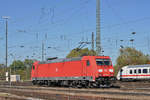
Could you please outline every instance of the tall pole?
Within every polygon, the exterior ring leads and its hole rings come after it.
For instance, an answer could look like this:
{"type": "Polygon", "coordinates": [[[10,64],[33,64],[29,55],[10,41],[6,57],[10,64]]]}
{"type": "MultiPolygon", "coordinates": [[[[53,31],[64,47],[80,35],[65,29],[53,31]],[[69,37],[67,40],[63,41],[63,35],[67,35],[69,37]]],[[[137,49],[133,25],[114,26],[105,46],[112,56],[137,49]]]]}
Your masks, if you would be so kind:
{"type": "MultiPolygon", "coordinates": [[[[5,66],[4,71],[5,73],[7,66],[8,68],[7,62],[8,64],[8,21],[9,17],[7,16],[2,16],[2,18],[6,20],[6,55],[5,59],[6,63],[5,61],[6,68],[5,66]]],[[[11,77],[10,79],[11,75],[11,67],[9,71],[10,71],[9,77],[9,81],[11,87],[11,77]]],[[[5,77],[8,78],[8,76],[5,77]]]]}
{"type": "Polygon", "coordinates": [[[100,32],[100,0],[97,0],[96,3],[96,51],[99,56],[101,55],[101,48],[102,50],[101,45],[100,32]]]}
{"type": "Polygon", "coordinates": [[[92,49],[94,52],[94,32],[92,32],[92,49]]]}
{"type": "Polygon", "coordinates": [[[8,65],[7,67],[8,59],[8,21],[9,17],[7,16],[2,16],[2,18],[6,20],[5,24],[6,22],[6,53],[5,57],[6,55],[5,60],[6,61],[5,64],[7,69],[8,65]]]}
{"type": "Polygon", "coordinates": [[[8,22],[6,18],[6,69],[7,67],[8,57],[7,59],[8,55],[8,22]]]}

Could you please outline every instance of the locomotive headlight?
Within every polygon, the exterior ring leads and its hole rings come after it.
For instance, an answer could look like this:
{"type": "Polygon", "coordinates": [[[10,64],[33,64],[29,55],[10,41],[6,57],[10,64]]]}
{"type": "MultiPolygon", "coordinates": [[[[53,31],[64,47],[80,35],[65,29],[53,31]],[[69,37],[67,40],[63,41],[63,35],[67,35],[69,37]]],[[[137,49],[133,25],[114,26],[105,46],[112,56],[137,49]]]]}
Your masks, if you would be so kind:
{"type": "Polygon", "coordinates": [[[113,72],[113,69],[109,69],[109,72],[113,72]]]}
{"type": "Polygon", "coordinates": [[[103,72],[103,70],[101,69],[99,69],[98,72],[103,72]]]}

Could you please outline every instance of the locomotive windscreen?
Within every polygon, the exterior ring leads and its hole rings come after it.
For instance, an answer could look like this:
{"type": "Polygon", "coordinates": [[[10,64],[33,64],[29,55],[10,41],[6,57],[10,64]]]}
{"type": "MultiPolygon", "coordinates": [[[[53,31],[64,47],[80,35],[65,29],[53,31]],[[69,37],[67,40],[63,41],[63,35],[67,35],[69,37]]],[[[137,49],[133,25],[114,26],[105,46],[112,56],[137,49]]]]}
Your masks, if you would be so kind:
{"type": "Polygon", "coordinates": [[[111,65],[111,63],[109,59],[96,59],[97,66],[98,65],[111,65]]]}

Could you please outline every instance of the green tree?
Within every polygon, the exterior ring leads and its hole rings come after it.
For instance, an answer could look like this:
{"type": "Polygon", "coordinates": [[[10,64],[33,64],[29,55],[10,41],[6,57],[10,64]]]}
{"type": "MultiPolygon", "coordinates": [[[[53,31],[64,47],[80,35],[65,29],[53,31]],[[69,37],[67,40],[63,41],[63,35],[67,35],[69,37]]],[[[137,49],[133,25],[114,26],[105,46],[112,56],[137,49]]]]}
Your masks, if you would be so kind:
{"type": "Polygon", "coordinates": [[[30,59],[25,59],[24,62],[25,68],[26,66],[25,73],[24,77],[25,76],[24,78],[27,80],[29,80],[31,75],[31,71],[32,65],[34,61],[30,59]]]}
{"type": "Polygon", "coordinates": [[[72,50],[71,51],[66,57],[68,58],[77,57],[88,56],[92,56],[93,54],[93,56],[97,55],[95,51],[91,50],[90,50],[87,48],[82,49],[76,48],[72,50]]]}
{"type": "Polygon", "coordinates": [[[12,61],[14,62],[10,65],[11,69],[17,69],[15,70],[21,69],[23,69],[21,70],[25,69],[25,67],[24,62],[23,62],[19,60],[14,60],[16,61],[12,61]]]}
{"type": "Polygon", "coordinates": [[[4,68],[6,66],[4,64],[0,64],[0,68],[4,68]]]}
{"type": "Polygon", "coordinates": [[[34,61],[30,59],[26,59],[23,61],[17,60],[12,62],[12,64],[10,66],[11,70],[11,74],[17,74],[21,76],[21,80],[29,80],[30,79],[31,69],[32,65],[34,61]]]}
{"type": "Polygon", "coordinates": [[[5,80],[5,70],[4,72],[5,65],[4,64],[0,64],[0,80],[5,80]]]}
{"type": "Polygon", "coordinates": [[[120,54],[117,59],[116,62],[115,68],[117,73],[119,69],[120,70],[123,66],[130,65],[137,65],[144,64],[148,64],[150,60],[148,55],[143,54],[142,52],[135,49],[135,48],[125,47],[127,48],[120,49],[120,54]]]}
{"type": "Polygon", "coordinates": [[[25,67],[31,68],[34,61],[30,59],[25,59],[24,62],[25,67]]]}

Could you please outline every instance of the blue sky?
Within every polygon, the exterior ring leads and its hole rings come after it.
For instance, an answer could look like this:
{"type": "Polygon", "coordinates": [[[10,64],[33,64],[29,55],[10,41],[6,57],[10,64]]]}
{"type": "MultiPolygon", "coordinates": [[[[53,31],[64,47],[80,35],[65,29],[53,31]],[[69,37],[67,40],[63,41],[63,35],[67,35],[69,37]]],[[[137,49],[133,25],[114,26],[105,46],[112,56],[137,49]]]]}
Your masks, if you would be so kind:
{"type": "MultiPolygon", "coordinates": [[[[29,56],[29,58],[41,60],[41,45],[43,41],[45,45],[45,49],[46,57],[52,57],[57,56],[61,58],[65,57],[72,49],[79,46],[79,41],[91,41],[91,33],[96,31],[96,0],[1,0],[0,7],[0,16],[10,16],[10,19],[8,21],[8,53],[9,55],[8,59],[10,64],[14,59],[18,59],[23,60],[29,56]],[[14,56],[10,56],[11,52],[14,56]],[[19,47],[23,45],[23,48],[19,47]],[[49,49],[46,47],[51,47],[49,49]]],[[[150,6],[149,7],[150,1],[148,0],[101,0],[101,31],[102,47],[104,51],[104,55],[110,56],[115,65],[116,58],[119,54],[120,45],[127,46],[133,46],[129,40],[133,38],[135,39],[133,45],[136,49],[140,50],[146,54],[150,54],[150,27],[149,29],[150,23],[150,16],[149,12],[150,6]],[[137,33],[134,35],[130,34],[133,32],[137,33]],[[120,40],[125,40],[121,43],[120,40]]],[[[5,24],[4,19],[0,18],[0,63],[5,63],[5,24]]],[[[88,48],[91,49],[91,45],[87,45],[88,48]]]]}

